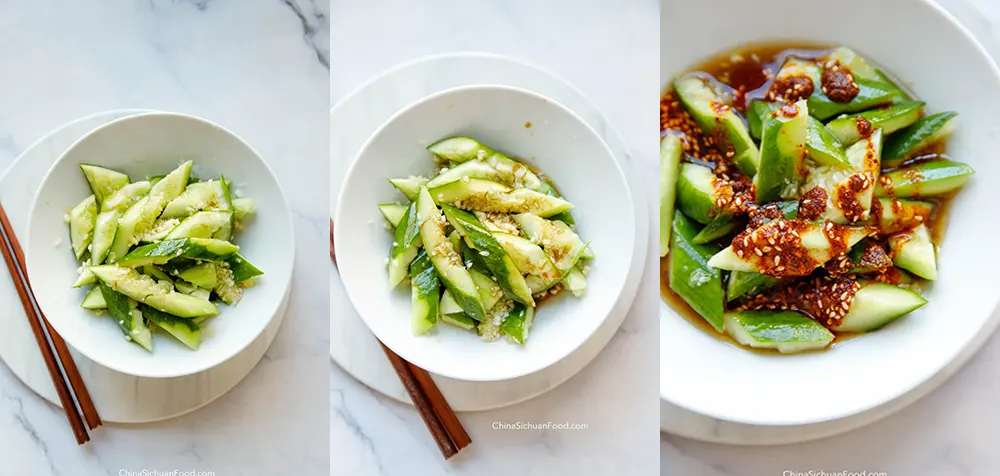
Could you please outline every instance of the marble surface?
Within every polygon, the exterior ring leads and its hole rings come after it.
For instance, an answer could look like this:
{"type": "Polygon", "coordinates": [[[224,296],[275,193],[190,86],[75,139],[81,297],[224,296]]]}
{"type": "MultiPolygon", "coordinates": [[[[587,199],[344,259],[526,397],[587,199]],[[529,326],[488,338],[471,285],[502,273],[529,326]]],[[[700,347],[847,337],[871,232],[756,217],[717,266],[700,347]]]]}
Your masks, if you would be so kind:
{"type": "Polygon", "coordinates": [[[91,444],[77,447],[61,410],[29,391],[4,365],[0,365],[0,445],[5,449],[0,474],[124,474],[122,470],[213,471],[217,474],[324,474],[329,466],[327,414],[329,406],[325,379],[328,367],[326,266],[309,251],[326,249],[329,44],[329,5],[327,1],[285,0],[98,1],[74,2],[43,0],[34,2],[3,2],[0,6],[0,55],[6,64],[0,87],[5,93],[0,110],[0,170],[5,170],[20,152],[49,130],[78,117],[102,110],[125,108],[165,109],[200,115],[224,124],[248,140],[274,167],[294,211],[297,240],[296,271],[288,312],[274,342],[257,368],[229,394],[193,414],[154,424],[105,426],[93,432],[91,444]]]}
{"type": "MultiPolygon", "coordinates": [[[[656,474],[657,439],[656,288],[645,284],[621,330],[592,364],[566,383],[541,397],[501,410],[459,414],[475,443],[449,463],[444,461],[415,410],[372,391],[332,364],[331,375],[331,473],[335,475],[546,474],[656,474]],[[493,422],[582,422],[588,429],[555,431],[532,430],[514,431],[493,430],[493,422]]],[[[650,201],[656,193],[656,136],[645,133],[658,127],[648,108],[658,100],[657,63],[658,8],[656,1],[596,2],[551,1],[547,2],[357,2],[336,0],[332,3],[331,98],[337,100],[373,76],[400,63],[426,55],[454,51],[484,51],[506,55],[538,65],[570,81],[591,98],[623,136],[640,163],[650,201]],[[566,21],[568,11],[573,10],[573,22],[566,21]]],[[[655,265],[649,267],[643,283],[656,283],[655,265]]]]}
{"type": "MultiPolygon", "coordinates": [[[[995,396],[1000,387],[1000,336],[994,335],[977,355],[960,371],[937,390],[901,411],[873,424],[838,436],[801,444],[770,447],[739,447],[698,442],[675,436],[661,435],[661,475],[727,476],[779,476],[788,471],[807,473],[846,471],[915,476],[980,476],[1000,474],[1000,460],[992,444],[1000,439],[1000,413],[996,412],[995,396]]],[[[941,4],[973,31],[996,58],[1000,41],[1000,4],[990,0],[938,0],[941,4]]]]}

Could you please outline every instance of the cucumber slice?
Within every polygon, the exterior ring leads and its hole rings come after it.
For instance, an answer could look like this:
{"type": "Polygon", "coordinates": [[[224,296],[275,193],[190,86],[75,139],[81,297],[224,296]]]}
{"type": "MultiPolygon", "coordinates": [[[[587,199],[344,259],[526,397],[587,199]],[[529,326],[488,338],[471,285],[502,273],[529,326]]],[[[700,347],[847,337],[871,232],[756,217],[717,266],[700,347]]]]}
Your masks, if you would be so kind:
{"type": "MultiPolygon", "coordinates": [[[[561,194],[557,191],[553,185],[549,182],[542,180],[540,182],[540,186],[536,191],[559,198],[563,198],[561,194]]],[[[571,212],[567,211],[548,217],[551,219],[561,221],[568,225],[575,225],[575,221],[571,212]]],[[[532,187],[526,185],[527,189],[532,187]]]]}
{"type": "Polygon", "coordinates": [[[540,244],[544,251],[549,254],[556,267],[562,272],[566,272],[573,268],[588,247],[569,226],[561,222],[547,220],[531,213],[525,213],[512,216],[514,220],[532,242],[540,244]]]}
{"type": "Polygon", "coordinates": [[[660,257],[666,256],[669,251],[672,218],[674,211],[676,192],[676,187],[681,158],[683,154],[682,144],[678,136],[670,134],[661,139],[660,154],[660,257]]]}
{"type": "Polygon", "coordinates": [[[223,174],[218,182],[222,195],[222,199],[219,203],[214,205],[211,209],[226,212],[230,212],[230,219],[229,223],[225,224],[214,233],[211,238],[227,241],[232,241],[232,238],[236,221],[235,217],[231,214],[233,210],[232,197],[230,192],[229,183],[223,174]]]}
{"type": "Polygon", "coordinates": [[[456,250],[444,234],[444,229],[446,222],[442,213],[436,206],[427,188],[421,187],[416,203],[416,208],[419,226],[420,237],[427,250],[431,250],[429,255],[441,281],[451,292],[456,301],[469,316],[477,320],[484,320],[486,312],[480,299],[478,289],[456,250]]]}
{"type": "Polygon", "coordinates": [[[850,166],[847,170],[840,166],[827,166],[817,167],[810,171],[808,179],[802,188],[803,192],[819,187],[824,190],[826,197],[826,206],[819,218],[842,224],[858,222],[868,217],[879,172],[879,159],[883,135],[881,130],[876,130],[866,138],[859,141],[847,149],[846,153],[850,166]]]}
{"type": "Polygon", "coordinates": [[[406,277],[411,263],[416,257],[422,243],[419,237],[419,225],[416,206],[416,202],[412,202],[405,212],[394,232],[393,243],[390,250],[390,256],[388,266],[389,286],[392,290],[406,277]]]}
{"type": "Polygon", "coordinates": [[[916,122],[922,115],[925,103],[918,101],[900,102],[884,108],[875,109],[852,115],[843,115],[833,120],[826,125],[827,130],[845,146],[850,146],[875,129],[882,129],[884,135],[888,135],[905,128],[916,122]]]}
{"type": "Polygon", "coordinates": [[[504,296],[504,292],[497,282],[487,275],[474,269],[470,269],[469,273],[478,290],[479,295],[484,308],[488,310],[493,308],[504,296]]]}
{"type": "Polygon", "coordinates": [[[734,218],[731,215],[721,214],[710,222],[692,239],[692,243],[697,244],[703,244],[712,242],[729,234],[736,228],[737,224],[734,218]]]}
{"type": "Polygon", "coordinates": [[[263,272],[252,264],[244,257],[238,253],[234,253],[226,258],[225,261],[228,265],[232,273],[232,277],[235,284],[239,284],[264,274],[263,272]]]}
{"type": "Polygon", "coordinates": [[[910,290],[884,283],[871,283],[862,287],[855,295],[848,313],[839,324],[832,329],[839,332],[867,332],[875,330],[898,318],[903,316],[925,305],[928,301],[917,293],[910,290]]]}
{"type": "Polygon", "coordinates": [[[118,324],[126,339],[139,345],[148,351],[152,352],[152,340],[150,331],[145,325],[142,313],[138,310],[136,301],[114,290],[105,283],[100,283],[98,286],[106,303],[109,314],[118,324]]]}
{"type": "Polygon", "coordinates": [[[237,220],[242,220],[249,215],[253,213],[255,206],[254,202],[252,198],[234,198],[232,201],[234,212],[234,218],[237,220]]]}
{"type": "Polygon", "coordinates": [[[855,274],[863,274],[867,273],[880,272],[892,266],[892,261],[890,260],[883,247],[867,238],[862,240],[849,251],[848,256],[851,262],[852,266],[849,272],[855,274]]]}
{"type": "Polygon", "coordinates": [[[411,321],[413,333],[417,335],[426,333],[436,325],[437,321],[440,288],[440,284],[437,273],[426,251],[422,251],[410,266],[411,284],[411,304],[412,312],[411,321]]]}
{"type": "Polygon", "coordinates": [[[889,104],[907,99],[904,93],[893,84],[881,81],[854,78],[860,92],[850,102],[844,103],[832,101],[820,89],[818,80],[813,80],[817,85],[816,90],[809,100],[809,106],[810,114],[819,119],[824,120],[839,114],[858,112],[889,104]]]}
{"type": "Polygon", "coordinates": [[[161,218],[184,218],[203,210],[217,210],[228,211],[232,209],[231,203],[226,199],[223,180],[211,180],[203,182],[192,183],[186,186],[181,194],[172,200],[164,207],[161,218]]]}
{"type": "Polygon", "coordinates": [[[721,200],[726,188],[725,182],[716,177],[710,168],[692,163],[681,163],[679,171],[679,175],[676,182],[677,196],[677,207],[689,217],[701,223],[706,224],[710,222],[719,215],[720,211],[716,204],[721,200]]]}
{"type": "Polygon", "coordinates": [[[152,226],[166,205],[172,200],[181,194],[189,179],[192,162],[188,160],[150,188],[150,195],[144,197],[128,208],[119,221],[115,238],[109,253],[108,261],[113,263],[125,256],[131,246],[137,244],[141,235],[152,226]]]}
{"type": "MultiPolygon", "coordinates": [[[[164,286],[159,286],[151,277],[140,274],[133,268],[122,267],[113,265],[93,266],[90,269],[101,282],[117,292],[165,312],[182,317],[194,317],[218,314],[219,310],[209,301],[178,293],[164,286]]],[[[104,295],[110,310],[111,304],[107,294],[104,295]]]]}
{"type": "MultiPolygon", "coordinates": [[[[189,295],[193,295],[199,287],[191,283],[182,280],[178,280],[174,282],[174,287],[181,293],[189,295]]],[[[148,274],[147,272],[143,274],[148,274]]]]}
{"type": "Polygon", "coordinates": [[[150,228],[140,234],[137,238],[140,244],[146,244],[159,242],[164,240],[171,231],[181,224],[181,220],[176,218],[172,218],[168,219],[162,219],[156,220],[150,228]]]}
{"type": "Polygon", "coordinates": [[[774,102],[770,102],[758,99],[752,100],[748,109],[747,116],[748,127],[750,135],[755,139],[760,140],[763,130],[764,121],[774,112],[782,107],[784,103],[774,102]]]}
{"type": "Polygon", "coordinates": [[[482,159],[489,155],[493,154],[494,151],[488,147],[469,137],[458,136],[444,139],[434,143],[426,148],[440,158],[453,162],[464,162],[476,159],[482,159]]]}
{"type": "Polygon", "coordinates": [[[947,139],[955,129],[956,123],[954,119],[958,116],[958,112],[943,112],[922,118],[912,125],[901,131],[886,141],[883,161],[883,165],[887,167],[893,167],[897,166],[917,152],[933,144],[947,139]]]}
{"type": "Polygon", "coordinates": [[[91,195],[74,207],[69,213],[70,240],[76,258],[79,262],[86,251],[93,241],[97,210],[97,206],[95,196],[91,195]]]}
{"type": "Polygon", "coordinates": [[[542,180],[525,165],[498,152],[494,152],[485,158],[485,162],[498,172],[503,182],[504,183],[515,188],[525,188],[556,197],[561,198],[551,185],[542,180]]]}
{"type": "Polygon", "coordinates": [[[77,288],[89,285],[95,284],[97,281],[97,279],[91,271],[85,265],[81,267],[79,276],[76,282],[75,281],[71,288],[77,288]]]}
{"type": "Polygon", "coordinates": [[[91,250],[91,264],[98,265],[104,263],[112,245],[117,228],[121,212],[113,210],[103,212],[98,215],[95,222],[94,235],[91,250]]]}
{"type": "Polygon", "coordinates": [[[469,317],[463,312],[458,313],[448,314],[442,313],[440,317],[441,321],[446,323],[466,330],[470,330],[476,327],[476,321],[469,317]]]}
{"type": "Polygon", "coordinates": [[[215,267],[217,280],[216,285],[213,290],[219,297],[222,301],[228,305],[234,305],[242,298],[243,292],[241,287],[237,285],[234,274],[227,261],[216,263],[215,267]]]}
{"type": "Polygon", "coordinates": [[[568,290],[576,297],[580,297],[584,295],[587,287],[587,282],[586,277],[579,267],[577,266],[568,271],[565,276],[563,282],[568,290]]]}
{"type": "Polygon", "coordinates": [[[833,341],[834,335],[815,320],[793,311],[744,311],[736,313],[730,313],[725,316],[725,331],[741,344],[755,348],[775,349],[782,353],[794,353],[824,348],[833,341]]]}
{"type": "Polygon", "coordinates": [[[81,304],[82,308],[90,310],[106,309],[107,305],[104,299],[100,285],[95,285],[89,290],[81,304]]]}
{"type": "Polygon", "coordinates": [[[682,298],[707,322],[720,332],[723,330],[724,305],[721,272],[709,265],[709,259],[719,248],[712,244],[697,245],[690,241],[698,232],[695,223],[680,212],[674,215],[672,252],[669,256],[669,286],[682,298]]]}
{"type": "Polygon", "coordinates": [[[520,273],[536,275],[553,284],[562,278],[563,274],[544,251],[536,244],[526,239],[517,236],[495,231],[492,235],[510,257],[520,273]]]}
{"type": "Polygon", "coordinates": [[[84,164],[79,165],[95,197],[96,203],[103,207],[104,200],[118,190],[130,183],[129,177],[122,173],[109,169],[94,165],[84,164]]]}
{"type": "Polygon", "coordinates": [[[683,76],[674,81],[673,86],[679,98],[699,126],[706,134],[720,139],[718,145],[723,153],[733,152],[732,161],[745,175],[754,176],[760,167],[759,162],[759,151],[750,136],[742,119],[722,94],[715,90],[710,78],[696,73],[683,76]]]}
{"type": "Polygon", "coordinates": [[[421,186],[425,185],[428,181],[428,179],[423,177],[411,177],[407,178],[389,179],[389,182],[403,194],[408,200],[412,201],[416,200],[421,186]]]}
{"type": "Polygon", "coordinates": [[[395,228],[399,223],[410,206],[409,204],[404,205],[392,203],[393,204],[381,204],[377,206],[389,224],[395,228]]]}
{"type": "Polygon", "coordinates": [[[426,183],[426,187],[432,188],[452,182],[466,179],[481,179],[495,181],[499,182],[504,181],[506,177],[490,165],[483,161],[479,160],[471,160],[460,164],[439,174],[426,183]]]}
{"type": "Polygon", "coordinates": [[[875,193],[878,197],[894,196],[898,198],[909,198],[933,196],[947,193],[961,188],[975,172],[972,167],[967,164],[944,159],[939,159],[918,164],[884,174],[878,183],[875,193]]]}
{"type": "Polygon", "coordinates": [[[454,299],[449,291],[445,289],[442,294],[439,304],[439,310],[442,315],[455,314],[465,314],[462,309],[454,299]]]}
{"type": "Polygon", "coordinates": [[[880,234],[887,235],[914,228],[919,225],[928,221],[935,205],[931,202],[915,200],[899,199],[888,197],[882,197],[873,202],[871,221],[878,229],[880,234]]]}
{"type": "Polygon", "coordinates": [[[217,282],[217,277],[214,263],[203,263],[187,269],[177,275],[178,278],[202,288],[209,289],[215,289],[217,282]]]}
{"type": "Polygon", "coordinates": [[[487,268],[495,278],[507,296],[513,300],[534,307],[534,302],[531,293],[521,273],[504,249],[490,233],[483,226],[473,214],[447,205],[442,205],[442,209],[447,220],[459,234],[463,236],[467,245],[478,252],[487,268]]]}
{"type": "Polygon", "coordinates": [[[937,277],[935,249],[926,226],[922,224],[911,231],[894,235],[889,238],[890,254],[895,265],[928,280],[935,280],[937,277]]]}
{"type": "Polygon", "coordinates": [[[100,207],[101,212],[116,211],[123,212],[130,207],[141,198],[149,193],[151,189],[151,184],[147,181],[141,181],[125,185],[125,186],[114,192],[111,196],[106,198],[100,207]]]}
{"type": "Polygon", "coordinates": [[[534,312],[534,308],[518,303],[511,310],[500,326],[503,333],[523,346],[528,338],[530,328],[533,322],[534,312]]]}
{"type": "Polygon", "coordinates": [[[524,188],[512,189],[505,185],[487,180],[472,179],[452,182],[429,190],[430,194],[438,203],[449,204],[461,209],[500,213],[519,213],[530,212],[543,217],[548,217],[572,209],[573,205],[566,200],[524,188]]]}
{"type": "Polygon", "coordinates": [[[194,238],[168,240],[138,247],[118,262],[118,266],[129,267],[137,267],[151,264],[156,265],[163,264],[175,258],[182,258],[211,261],[222,261],[239,250],[238,246],[228,242],[214,239],[194,238]]]}
{"type": "Polygon", "coordinates": [[[808,133],[808,120],[809,108],[805,100],[801,100],[793,105],[787,105],[774,113],[764,123],[761,143],[758,174],[754,176],[754,185],[756,189],[756,203],[761,204],[783,199],[794,199],[799,197],[799,185],[804,180],[806,169],[804,163],[807,151],[806,144],[808,133]]]}
{"type": "Polygon", "coordinates": [[[143,274],[154,278],[157,282],[164,281],[172,285],[174,284],[173,279],[169,276],[162,270],[154,266],[150,265],[145,265],[138,269],[143,274]]]}
{"type": "Polygon", "coordinates": [[[191,319],[184,319],[176,317],[143,304],[139,304],[139,309],[144,316],[185,345],[193,350],[198,350],[201,340],[201,328],[191,319]]]}
{"type": "Polygon", "coordinates": [[[835,136],[826,129],[822,122],[810,116],[808,119],[808,132],[806,142],[806,148],[809,156],[815,163],[826,166],[848,168],[851,166],[843,146],[835,136]]]}
{"type": "MultiPolygon", "coordinates": [[[[752,231],[747,238],[750,243],[767,243],[767,237],[776,237],[795,231],[801,239],[796,255],[811,258],[797,263],[787,263],[781,272],[781,276],[806,276],[813,270],[834,257],[832,253],[843,247],[850,248],[873,231],[863,227],[849,227],[828,222],[824,225],[813,223],[783,220],[775,220],[752,231]],[[845,243],[831,243],[825,231],[845,243]]],[[[762,267],[775,268],[781,264],[774,265],[775,258],[790,251],[787,244],[784,252],[777,252],[774,248],[768,247],[759,256],[754,252],[747,252],[740,258],[730,245],[707,260],[709,267],[733,271],[762,272],[762,267]]]]}
{"type": "Polygon", "coordinates": [[[744,296],[752,296],[786,281],[787,279],[769,276],[764,274],[753,272],[733,271],[729,273],[726,291],[726,301],[728,302],[744,296]]]}
{"type": "Polygon", "coordinates": [[[832,51],[826,60],[838,61],[843,65],[848,67],[850,71],[855,77],[863,79],[883,81],[889,83],[893,82],[876,68],[869,63],[866,59],[851,49],[846,47],[838,47],[832,51]]]}
{"type": "Polygon", "coordinates": [[[165,240],[170,240],[188,238],[210,238],[219,230],[228,225],[231,225],[232,216],[232,212],[210,211],[200,211],[184,219],[165,236],[165,240]]]}

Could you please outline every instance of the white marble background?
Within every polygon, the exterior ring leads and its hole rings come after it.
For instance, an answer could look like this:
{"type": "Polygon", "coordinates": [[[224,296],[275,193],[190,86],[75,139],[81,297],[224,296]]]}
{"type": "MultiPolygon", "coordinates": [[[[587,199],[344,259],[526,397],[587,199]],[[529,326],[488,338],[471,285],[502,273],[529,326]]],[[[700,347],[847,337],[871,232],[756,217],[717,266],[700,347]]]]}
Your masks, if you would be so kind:
{"type": "MultiPolygon", "coordinates": [[[[666,435],[661,437],[661,474],[691,476],[781,476],[785,470],[805,472],[867,471],[869,476],[874,472],[884,472],[891,476],[991,476],[1000,474],[1000,456],[995,445],[1000,441],[1000,412],[996,396],[1000,390],[1000,335],[995,335],[969,363],[939,389],[905,409],[885,419],[855,431],[814,442],[774,447],[739,447],[704,443],[666,435]]],[[[993,41],[1000,41],[1000,2],[994,0],[938,0],[961,20],[976,22],[968,25],[992,33],[993,41]],[[969,16],[979,11],[981,18],[969,16]]],[[[996,54],[996,44],[987,46],[996,54]]]]}
{"type": "MultiPolygon", "coordinates": [[[[451,462],[445,462],[416,412],[411,407],[376,394],[331,363],[331,473],[340,476],[413,476],[447,474],[489,475],[500,474],[539,475],[566,474],[591,475],[644,475],[657,473],[658,391],[656,271],[647,268],[645,283],[627,320],[607,348],[587,368],[555,390],[528,402],[494,411],[459,414],[474,443],[451,462]],[[495,421],[566,421],[590,424],[588,430],[555,432],[496,432],[489,427],[495,421]]],[[[657,116],[651,112],[658,102],[658,4],[655,0],[597,1],[553,0],[543,2],[526,0],[462,1],[455,0],[381,1],[333,0],[331,15],[331,99],[335,101],[383,70],[428,54],[458,51],[486,51],[521,59],[553,72],[579,87],[618,129],[640,163],[650,199],[657,193],[657,116]]]]}
{"type": "Polygon", "coordinates": [[[62,411],[28,390],[3,364],[0,372],[0,475],[119,475],[121,470],[200,470],[222,475],[250,474],[326,474],[329,459],[328,448],[328,271],[323,257],[327,248],[328,154],[329,1],[323,0],[35,0],[0,2],[0,171],[4,171],[21,151],[50,130],[67,121],[98,111],[119,108],[151,108],[193,113],[226,125],[249,141],[273,166],[294,210],[297,239],[296,273],[288,313],[275,341],[257,368],[229,394],[197,412],[168,421],[141,425],[107,425],[93,432],[91,443],[78,448],[62,411]]]}

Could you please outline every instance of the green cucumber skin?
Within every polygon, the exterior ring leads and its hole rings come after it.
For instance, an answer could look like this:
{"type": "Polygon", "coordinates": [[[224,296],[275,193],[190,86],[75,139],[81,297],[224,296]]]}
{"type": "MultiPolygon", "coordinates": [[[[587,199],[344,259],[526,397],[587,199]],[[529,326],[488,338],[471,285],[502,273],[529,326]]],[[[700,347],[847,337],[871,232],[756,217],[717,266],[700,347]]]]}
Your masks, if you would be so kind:
{"type": "Polygon", "coordinates": [[[903,92],[893,85],[884,82],[854,78],[860,90],[858,95],[848,103],[840,103],[832,101],[823,93],[818,81],[814,79],[816,86],[815,91],[808,101],[810,114],[822,121],[838,114],[858,112],[876,107],[890,104],[905,99],[903,92]]]}
{"type": "Polygon", "coordinates": [[[201,340],[201,329],[197,323],[192,319],[179,318],[144,304],[139,303],[138,307],[144,316],[189,348],[193,350],[198,350],[201,340]]]}
{"type": "Polygon", "coordinates": [[[753,296],[767,289],[773,288],[784,281],[782,278],[774,277],[759,273],[753,272],[731,271],[729,275],[727,283],[726,300],[729,302],[744,296],[753,296]]]}
{"type": "Polygon", "coordinates": [[[808,135],[808,121],[809,107],[805,101],[800,101],[795,104],[797,111],[795,116],[790,118],[780,115],[768,118],[763,127],[758,174],[753,177],[756,190],[755,198],[758,205],[782,199],[798,198],[798,186],[804,179],[805,171],[804,161],[807,153],[806,142],[808,135]]]}
{"type": "Polygon", "coordinates": [[[477,179],[469,179],[448,183],[429,190],[430,195],[436,202],[455,205],[459,202],[466,202],[462,209],[473,209],[478,211],[504,213],[519,213],[530,212],[545,218],[573,209],[573,205],[564,199],[525,188],[512,188],[500,183],[477,179]]]}
{"type": "Polygon", "coordinates": [[[182,280],[193,284],[199,287],[207,289],[214,289],[217,283],[217,275],[214,263],[204,263],[199,265],[193,266],[175,275],[182,280]]]}
{"type": "Polygon", "coordinates": [[[710,244],[698,245],[691,243],[692,238],[698,233],[695,223],[680,212],[674,215],[672,251],[669,258],[670,287],[680,296],[701,316],[718,331],[722,333],[724,321],[724,305],[721,275],[719,270],[708,266],[708,260],[718,251],[718,247],[710,244]]]}
{"type": "Polygon", "coordinates": [[[726,141],[720,141],[719,147],[727,149],[731,147],[734,153],[733,162],[743,173],[751,177],[755,175],[760,167],[758,161],[759,151],[743,121],[736,112],[720,98],[709,83],[710,79],[695,73],[683,76],[674,81],[673,86],[679,98],[701,129],[713,137],[724,137],[726,141]]]}
{"type": "Polygon", "coordinates": [[[887,140],[883,151],[883,165],[889,167],[896,166],[912,154],[920,149],[929,145],[926,141],[941,130],[954,126],[948,124],[959,114],[955,112],[943,112],[921,118],[913,124],[887,140]]]}
{"type": "Polygon", "coordinates": [[[265,273],[251,263],[244,257],[238,253],[233,253],[224,260],[229,264],[233,275],[234,283],[238,284],[249,280],[264,274],[265,273]]]}
{"type": "Polygon", "coordinates": [[[405,278],[412,260],[416,258],[419,248],[422,243],[419,239],[419,224],[416,209],[416,202],[411,202],[400,221],[394,232],[393,242],[390,249],[390,258],[388,272],[390,289],[394,288],[405,278]]]}
{"type": "Polygon", "coordinates": [[[126,268],[113,265],[90,267],[94,275],[104,284],[116,292],[171,314],[187,318],[218,314],[219,310],[209,301],[188,296],[171,290],[161,294],[155,293],[155,282],[152,278],[139,274],[134,268],[126,268]]]}
{"type": "Polygon", "coordinates": [[[130,183],[129,177],[125,174],[99,166],[88,164],[79,164],[80,168],[92,191],[99,206],[103,206],[105,199],[111,196],[117,191],[130,183]]]}
{"type": "Polygon", "coordinates": [[[894,265],[928,280],[932,281],[937,279],[936,256],[936,250],[925,225],[921,225],[912,230],[894,235],[889,237],[890,254],[894,265]]]}
{"type": "Polygon", "coordinates": [[[463,136],[457,136],[444,139],[436,142],[426,148],[440,158],[453,162],[465,162],[490,155],[494,153],[492,149],[471,138],[463,136]]]}
{"type": "Polygon", "coordinates": [[[70,212],[70,236],[71,246],[74,252],[76,258],[79,262],[91,244],[94,236],[98,206],[94,195],[90,195],[73,208],[70,212]]]}
{"type": "Polygon", "coordinates": [[[107,305],[104,299],[100,285],[95,285],[89,290],[81,304],[81,308],[91,310],[106,309],[107,305]]]}
{"type": "Polygon", "coordinates": [[[436,325],[437,321],[440,290],[440,281],[437,273],[426,251],[422,251],[410,266],[411,285],[412,329],[415,335],[426,333],[436,325]]]}
{"type": "Polygon", "coordinates": [[[727,332],[743,345],[759,348],[772,348],[784,353],[791,353],[798,352],[826,347],[834,338],[834,334],[816,321],[806,316],[793,311],[742,311],[731,314],[726,317],[727,332]],[[739,329],[746,333],[754,342],[745,342],[737,336],[739,329]]]}
{"type": "Polygon", "coordinates": [[[888,197],[881,197],[876,199],[879,203],[878,208],[878,214],[873,213],[871,221],[878,229],[881,234],[887,235],[913,228],[929,219],[934,207],[934,203],[925,201],[902,199],[895,199],[888,197]],[[894,206],[894,201],[899,203],[894,206]]]}
{"type": "Polygon", "coordinates": [[[736,228],[737,224],[734,218],[731,215],[721,214],[710,222],[696,235],[690,240],[694,244],[704,244],[712,242],[721,238],[731,233],[736,228]]]}
{"type": "Polygon", "coordinates": [[[858,118],[863,118],[871,125],[870,130],[882,129],[884,134],[888,135],[905,128],[916,122],[922,114],[925,103],[918,101],[911,101],[894,104],[888,107],[866,111],[857,114],[841,116],[829,122],[826,127],[845,147],[853,144],[863,137],[858,128],[858,118]]]}
{"type": "Polygon", "coordinates": [[[672,217],[674,212],[676,197],[676,185],[679,172],[680,162],[683,155],[683,148],[679,137],[675,135],[668,135],[661,139],[660,158],[660,257],[666,256],[669,251],[670,239],[672,228],[672,217]]]}
{"type": "Polygon", "coordinates": [[[806,146],[809,157],[821,165],[836,166],[847,168],[851,166],[846,154],[845,148],[836,137],[826,129],[822,122],[811,116],[808,119],[808,133],[806,142],[806,146]]]}
{"type": "Polygon", "coordinates": [[[415,201],[419,192],[421,186],[425,184],[428,180],[423,177],[414,177],[410,178],[387,179],[388,181],[410,201],[415,201]]]}
{"type": "Polygon", "coordinates": [[[128,297],[115,291],[111,287],[104,283],[98,283],[109,314],[116,322],[121,330],[128,340],[139,345],[148,351],[152,352],[152,342],[150,332],[143,322],[135,322],[134,316],[132,312],[133,307],[128,297]],[[134,335],[133,331],[138,331],[134,335]]]}
{"type": "Polygon", "coordinates": [[[483,259],[485,265],[509,298],[517,302],[533,307],[535,304],[527,284],[511,259],[489,231],[485,229],[476,217],[472,214],[443,203],[442,209],[446,218],[459,233],[466,238],[466,243],[476,250],[483,259]]]}
{"type": "Polygon", "coordinates": [[[410,208],[409,204],[404,205],[392,203],[390,204],[381,204],[377,206],[388,223],[395,229],[401,221],[406,211],[410,208]]]}
{"type": "Polygon", "coordinates": [[[121,266],[133,267],[151,264],[161,264],[175,258],[182,258],[211,261],[221,261],[238,251],[239,247],[228,242],[213,239],[186,238],[180,239],[167,240],[142,246],[137,248],[116,263],[121,266]]]}
{"type": "Polygon", "coordinates": [[[751,135],[754,139],[760,140],[763,130],[763,125],[767,118],[775,111],[781,108],[784,105],[781,103],[764,101],[759,99],[756,99],[751,101],[747,116],[748,127],[751,135]]]}
{"type": "Polygon", "coordinates": [[[851,309],[838,326],[832,329],[839,332],[870,332],[878,329],[886,325],[890,322],[906,315],[926,305],[928,301],[915,292],[910,290],[884,283],[871,283],[863,286],[855,295],[851,305],[851,309]]]}
{"type": "Polygon", "coordinates": [[[523,346],[528,338],[530,326],[533,322],[534,312],[534,308],[517,303],[509,313],[501,325],[501,330],[515,341],[523,346]]]}
{"type": "Polygon", "coordinates": [[[692,163],[681,163],[676,184],[677,193],[676,204],[678,209],[692,219],[703,224],[708,224],[720,213],[715,204],[715,189],[714,184],[717,179],[712,170],[705,166],[692,163]]]}
{"type": "Polygon", "coordinates": [[[885,185],[881,179],[876,187],[875,196],[880,197],[894,196],[898,198],[914,198],[938,195],[950,192],[961,188],[975,172],[972,167],[967,164],[944,159],[936,159],[889,172],[881,175],[891,182],[889,186],[885,185]]]}
{"type": "MultiPolygon", "coordinates": [[[[216,232],[227,226],[231,226],[232,212],[204,211],[199,211],[185,218],[164,237],[165,240],[189,238],[213,238],[216,232]]],[[[228,241],[228,238],[218,238],[220,239],[228,241]]]]}

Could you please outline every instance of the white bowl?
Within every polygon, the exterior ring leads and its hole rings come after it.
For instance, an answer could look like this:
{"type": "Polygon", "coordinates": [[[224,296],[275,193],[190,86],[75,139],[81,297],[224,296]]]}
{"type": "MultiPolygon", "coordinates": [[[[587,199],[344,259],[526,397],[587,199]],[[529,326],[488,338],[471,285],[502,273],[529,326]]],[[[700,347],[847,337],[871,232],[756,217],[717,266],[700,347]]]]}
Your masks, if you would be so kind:
{"type": "Polygon", "coordinates": [[[790,356],[755,354],[730,345],[695,328],[674,313],[666,304],[661,305],[661,398],[692,411],[732,422],[765,425],[795,425],[828,421],[853,415],[901,396],[946,367],[978,334],[994,330],[988,321],[1000,298],[995,272],[1000,263],[993,237],[1000,229],[987,213],[998,206],[994,185],[988,181],[1000,171],[995,155],[1000,145],[996,113],[1000,108],[1000,72],[986,52],[960,24],[939,6],[925,0],[844,0],[832,8],[825,3],[788,0],[735,1],[668,2],[661,14],[661,81],[665,86],[671,78],[710,57],[747,43],[777,40],[802,40],[813,43],[850,46],[904,82],[934,112],[949,110],[959,111],[958,128],[949,142],[948,153],[957,160],[970,163],[978,172],[954,201],[944,240],[938,254],[939,278],[925,295],[929,305],[875,332],[842,343],[824,352],[790,356]]]}
{"type": "Polygon", "coordinates": [[[156,112],[127,117],[106,124],[86,135],[64,152],[45,176],[33,202],[25,243],[28,272],[39,305],[54,328],[69,344],[94,362],[122,373],[144,377],[166,378],[193,374],[214,367],[239,353],[260,334],[275,315],[290,287],[294,256],[294,242],[291,215],[276,178],[261,157],[247,144],[232,132],[203,119],[179,114],[156,112]],[[151,353],[125,340],[116,323],[106,315],[98,316],[79,307],[88,288],[70,289],[77,278],[78,264],[72,256],[64,214],[92,192],[78,165],[86,162],[127,173],[134,181],[170,172],[185,160],[194,160],[193,175],[208,178],[225,174],[237,189],[254,199],[256,209],[252,218],[235,237],[241,254],[265,273],[253,288],[246,289],[242,300],[234,306],[223,306],[220,314],[207,322],[199,350],[193,351],[166,334],[154,333],[154,349],[151,353]]]}
{"type": "Polygon", "coordinates": [[[472,86],[447,90],[428,97],[400,111],[376,131],[360,151],[345,178],[335,219],[338,266],[349,298],[368,327],[386,345],[407,360],[435,374],[470,382],[507,380],[536,372],[558,362],[587,340],[606,318],[623,289],[633,252],[636,224],[633,211],[633,196],[612,153],[591,127],[562,105],[529,91],[503,86],[472,86]],[[514,157],[525,159],[547,174],[568,200],[574,203],[573,215],[582,238],[590,241],[596,257],[592,264],[586,295],[578,299],[567,293],[540,306],[525,347],[501,341],[485,344],[475,333],[440,324],[428,335],[413,336],[410,325],[410,287],[404,284],[389,290],[385,263],[392,240],[376,204],[406,200],[387,182],[387,178],[427,174],[434,169],[433,155],[424,148],[435,141],[453,135],[471,136],[514,157]]]}

